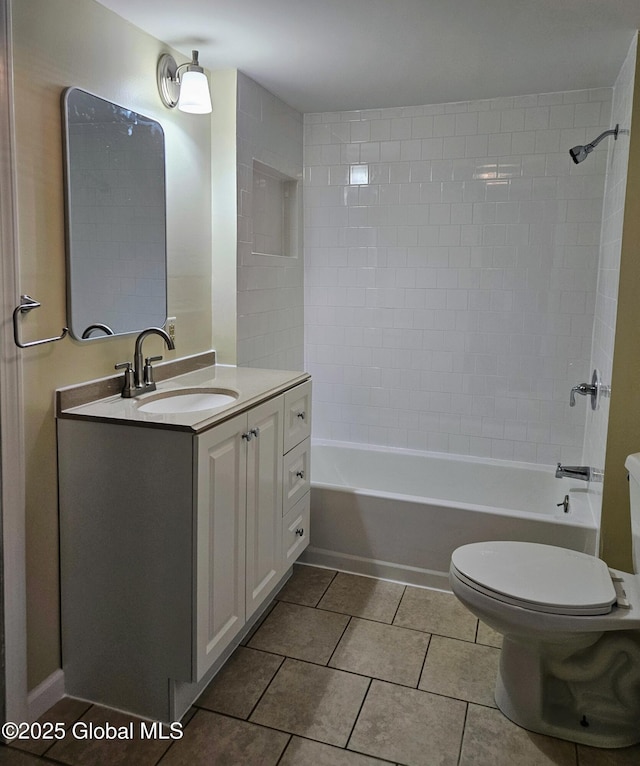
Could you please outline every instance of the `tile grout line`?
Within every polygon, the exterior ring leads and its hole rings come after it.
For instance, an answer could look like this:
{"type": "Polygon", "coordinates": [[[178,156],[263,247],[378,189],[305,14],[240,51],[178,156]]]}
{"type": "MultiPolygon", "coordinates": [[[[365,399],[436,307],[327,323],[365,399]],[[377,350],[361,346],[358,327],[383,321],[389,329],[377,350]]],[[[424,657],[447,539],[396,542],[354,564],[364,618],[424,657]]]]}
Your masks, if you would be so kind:
{"type": "Polygon", "coordinates": [[[426,651],[423,659],[418,677],[417,683],[415,688],[419,691],[419,685],[423,675],[429,651],[432,641],[432,634],[429,634],[429,637],[426,651]]]}
{"type": "MultiPolygon", "coordinates": [[[[15,746],[10,743],[2,743],[7,747],[14,751],[18,751],[30,756],[43,759],[48,758],[57,763],[60,763],[47,753],[57,744],[57,741],[53,741],[41,754],[36,754],[28,750],[15,746]]],[[[79,715],[72,719],[71,726],[78,722],[81,718],[93,708],[96,704],[83,700],[77,700],[80,702],[86,702],[87,708],[80,713],[79,715]]],[[[73,700],[78,698],[69,698],[73,700]]],[[[46,714],[49,711],[45,711],[46,714]]]]}
{"type": "Polygon", "coordinates": [[[469,709],[469,702],[467,702],[465,709],[462,731],[458,753],[458,757],[457,762],[458,766],[461,764],[462,752],[463,745],[466,728],[469,709]]]}
{"type": "Polygon", "coordinates": [[[277,677],[287,658],[287,655],[277,655],[273,655],[281,657],[281,661],[277,669],[256,702],[253,706],[246,719],[240,719],[249,722],[251,717],[262,700],[275,679],[277,677]]]}
{"type": "MultiPolygon", "coordinates": [[[[402,593],[399,599],[390,624],[393,625],[395,624],[395,620],[396,618],[402,602],[407,591],[407,585],[405,585],[403,589],[402,593]]],[[[396,627],[400,627],[402,626],[398,626],[396,627]]]]}
{"type": "Polygon", "coordinates": [[[333,570],[333,574],[331,578],[324,588],[324,589],[313,607],[314,608],[319,608],[320,603],[335,580],[338,574],[338,570],[333,570]]]}
{"type": "MultiPolygon", "coordinates": [[[[329,657],[326,664],[327,669],[331,667],[330,663],[336,653],[337,649],[346,633],[354,617],[349,615],[349,618],[329,657]]],[[[331,668],[332,669],[340,669],[338,668],[331,668]]]]}
{"type": "MultiPolygon", "coordinates": [[[[347,750],[354,731],[365,703],[374,680],[373,678],[369,678],[369,682],[361,703],[359,707],[352,726],[344,746],[342,749],[347,750]]],[[[351,752],[357,752],[356,750],[351,752]]]]}
{"type": "Polygon", "coordinates": [[[275,766],[279,766],[292,741],[294,734],[290,733],[289,734],[289,738],[286,743],[275,765],[275,766]]]}

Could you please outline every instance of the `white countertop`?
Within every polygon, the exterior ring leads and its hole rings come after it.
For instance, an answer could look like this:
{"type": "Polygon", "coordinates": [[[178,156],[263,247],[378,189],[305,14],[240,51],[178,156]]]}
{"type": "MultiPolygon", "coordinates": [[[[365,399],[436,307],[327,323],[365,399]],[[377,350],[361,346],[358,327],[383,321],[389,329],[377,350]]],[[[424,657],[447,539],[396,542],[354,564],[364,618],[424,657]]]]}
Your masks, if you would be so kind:
{"type": "Polygon", "coordinates": [[[154,392],[128,399],[115,395],[78,406],[64,409],[57,413],[57,418],[88,419],[151,427],[192,431],[197,433],[238,414],[309,379],[309,374],[303,372],[237,367],[217,364],[159,382],[154,392]],[[215,388],[231,390],[238,393],[238,397],[231,403],[212,410],[175,413],[154,413],[142,412],[138,407],[164,392],[195,388],[215,388]]]}

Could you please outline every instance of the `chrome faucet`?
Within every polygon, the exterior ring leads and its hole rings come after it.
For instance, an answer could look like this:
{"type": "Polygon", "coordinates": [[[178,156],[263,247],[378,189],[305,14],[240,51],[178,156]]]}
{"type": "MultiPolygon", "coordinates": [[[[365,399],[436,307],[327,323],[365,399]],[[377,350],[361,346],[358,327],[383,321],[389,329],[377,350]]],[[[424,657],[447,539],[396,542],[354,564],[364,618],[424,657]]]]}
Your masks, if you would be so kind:
{"type": "Polygon", "coordinates": [[[125,369],[124,382],[121,397],[128,398],[156,390],[156,385],[153,378],[152,362],[161,360],[163,356],[149,357],[143,361],[142,345],[145,338],[152,334],[159,335],[165,342],[169,350],[175,350],[175,345],[172,339],[163,329],[156,327],[151,327],[143,330],[136,339],[135,344],[133,369],[130,362],[116,364],[114,369],[125,369]]]}
{"type": "Polygon", "coordinates": [[[588,466],[564,466],[558,462],[555,474],[556,479],[565,477],[587,481],[590,481],[592,477],[592,469],[588,466]]]}

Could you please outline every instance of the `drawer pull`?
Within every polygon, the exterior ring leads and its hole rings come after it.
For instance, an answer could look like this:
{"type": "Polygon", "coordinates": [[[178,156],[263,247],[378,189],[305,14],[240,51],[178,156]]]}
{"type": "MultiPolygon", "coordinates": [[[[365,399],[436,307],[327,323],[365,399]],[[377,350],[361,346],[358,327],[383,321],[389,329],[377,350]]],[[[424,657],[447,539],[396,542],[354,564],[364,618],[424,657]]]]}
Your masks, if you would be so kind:
{"type": "Polygon", "coordinates": [[[297,413],[297,417],[303,420],[304,420],[306,416],[306,412],[305,411],[301,411],[297,413]]]}
{"type": "Polygon", "coordinates": [[[295,534],[298,536],[302,537],[304,534],[304,528],[299,528],[295,530],[295,534]]]}
{"type": "Polygon", "coordinates": [[[304,471],[300,470],[298,471],[297,471],[295,475],[299,478],[302,479],[304,479],[304,471]]]}

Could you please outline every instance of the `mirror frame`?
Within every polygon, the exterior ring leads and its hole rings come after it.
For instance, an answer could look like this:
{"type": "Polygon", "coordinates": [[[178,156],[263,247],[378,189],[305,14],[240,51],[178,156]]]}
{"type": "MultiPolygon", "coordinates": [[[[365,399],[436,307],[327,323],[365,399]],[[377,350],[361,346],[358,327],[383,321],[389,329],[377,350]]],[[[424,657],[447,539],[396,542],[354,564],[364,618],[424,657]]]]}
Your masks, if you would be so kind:
{"type": "MultiPolygon", "coordinates": [[[[164,130],[160,122],[80,88],[73,86],[65,89],[61,94],[65,217],[66,283],[67,293],[67,322],[74,339],[82,341],[136,333],[150,326],[165,326],[167,318],[167,282],[168,278],[167,247],[166,159],[164,130]],[[164,280],[164,296],[155,295],[157,302],[148,320],[144,318],[134,326],[125,325],[113,329],[99,315],[94,321],[83,320],[79,329],[77,311],[74,325],[74,289],[78,289],[77,263],[84,251],[73,234],[75,214],[73,206],[73,187],[74,179],[72,171],[73,145],[70,130],[73,123],[69,111],[73,106],[71,102],[74,94],[80,94],[95,100],[123,119],[121,123],[129,125],[129,132],[134,125],[147,124],[155,131],[159,131],[162,157],[161,166],[156,169],[157,179],[153,184],[161,183],[162,214],[161,237],[157,242],[162,251],[162,264],[159,257],[155,266],[163,271],[158,278],[164,280]],[[74,276],[74,262],[77,268],[74,276]]],[[[144,188],[137,188],[138,195],[135,199],[143,199],[144,188]]],[[[137,295],[135,289],[128,297],[148,297],[137,295]]],[[[126,278],[130,281],[139,278],[138,274],[126,278]]],[[[133,241],[130,246],[135,249],[140,242],[133,241]]],[[[96,275],[96,282],[105,278],[100,275],[96,275]]],[[[111,170],[110,183],[116,174],[111,170]]],[[[110,146],[105,139],[105,150],[110,146]]]]}

